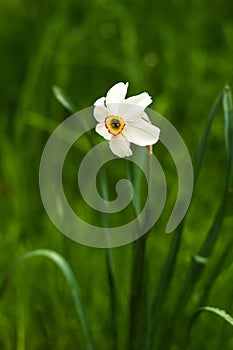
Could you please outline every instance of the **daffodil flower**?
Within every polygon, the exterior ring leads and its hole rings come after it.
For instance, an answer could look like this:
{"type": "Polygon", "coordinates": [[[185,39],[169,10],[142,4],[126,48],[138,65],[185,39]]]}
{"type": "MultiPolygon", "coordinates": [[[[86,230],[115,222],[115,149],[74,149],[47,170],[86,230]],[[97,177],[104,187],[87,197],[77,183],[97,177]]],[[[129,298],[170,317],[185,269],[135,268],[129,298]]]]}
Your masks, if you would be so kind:
{"type": "Polygon", "coordinates": [[[99,98],[94,104],[94,116],[98,123],[95,129],[97,133],[109,141],[109,145],[112,152],[119,157],[127,157],[133,155],[130,146],[131,142],[139,146],[148,146],[148,149],[151,150],[151,145],[155,144],[159,139],[160,129],[152,124],[145,112],[145,109],[152,101],[151,97],[145,92],[125,99],[128,87],[128,83],[119,82],[112,87],[107,93],[106,97],[99,98]]]}

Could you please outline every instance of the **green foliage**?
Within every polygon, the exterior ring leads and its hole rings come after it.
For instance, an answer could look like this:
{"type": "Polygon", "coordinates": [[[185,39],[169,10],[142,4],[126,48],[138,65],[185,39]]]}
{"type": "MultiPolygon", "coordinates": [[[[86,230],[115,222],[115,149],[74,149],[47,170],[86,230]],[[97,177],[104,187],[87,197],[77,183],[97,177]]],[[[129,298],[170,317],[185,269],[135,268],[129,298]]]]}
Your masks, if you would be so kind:
{"type": "MultiPolygon", "coordinates": [[[[233,40],[232,2],[215,0],[210,3],[199,0],[190,2],[166,0],[162,2],[95,0],[91,2],[53,1],[2,0],[0,15],[0,64],[1,68],[0,141],[0,274],[2,282],[0,305],[0,348],[4,350],[19,349],[91,349],[93,342],[95,349],[190,349],[231,349],[233,345],[232,328],[220,319],[231,320],[222,309],[232,315],[232,228],[232,178],[233,166],[231,80],[226,81],[232,70],[233,40]],[[154,147],[154,151],[165,172],[168,185],[168,196],[164,213],[147,238],[130,245],[105,251],[79,245],[62,236],[49,220],[41,203],[38,181],[38,173],[41,155],[50,133],[71,113],[91,105],[117,81],[130,81],[129,95],[147,90],[154,99],[153,108],[168,118],[182,135],[194,161],[196,179],[194,196],[186,219],[171,236],[164,233],[177,188],[175,167],[165,149],[159,144],[154,147]],[[61,268],[69,283],[64,283],[64,277],[46,260],[29,259],[17,267],[8,286],[4,277],[10,266],[21,256],[28,258],[33,256],[48,256],[61,268]],[[189,323],[195,310],[212,312],[220,316],[213,324],[208,314],[198,317],[187,339],[189,323]]],[[[74,185],[78,165],[90,146],[100,141],[100,137],[93,132],[71,148],[64,170],[64,187],[74,210],[80,209],[80,214],[100,226],[107,226],[105,219],[95,212],[87,209],[74,185]]],[[[109,191],[120,177],[129,177],[137,191],[133,204],[123,216],[121,221],[135,216],[142,207],[144,179],[138,170],[121,164],[101,189],[105,199],[114,196],[115,192],[109,191]]],[[[119,216],[109,219],[119,221],[119,216]]]]}
{"type": "Polygon", "coordinates": [[[194,317],[195,317],[202,312],[205,311],[212,313],[219,316],[220,317],[230,324],[232,327],[233,325],[233,318],[223,310],[213,307],[205,306],[200,308],[195,312],[194,317]]]}
{"type": "MultiPolygon", "coordinates": [[[[77,312],[79,317],[86,340],[86,346],[88,350],[94,350],[93,346],[88,325],[85,314],[82,304],[80,296],[79,289],[76,279],[72,270],[70,266],[67,262],[62,256],[51,250],[45,249],[38,249],[33,251],[28,251],[24,254],[15,262],[5,280],[7,283],[12,277],[12,273],[17,266],[22,262],[32,258],[39,257],[46,257],[56,264],[60,268],[69,285],[77,312]]],[[[3,287],[6,288],[5,282],[3,287]]]]}

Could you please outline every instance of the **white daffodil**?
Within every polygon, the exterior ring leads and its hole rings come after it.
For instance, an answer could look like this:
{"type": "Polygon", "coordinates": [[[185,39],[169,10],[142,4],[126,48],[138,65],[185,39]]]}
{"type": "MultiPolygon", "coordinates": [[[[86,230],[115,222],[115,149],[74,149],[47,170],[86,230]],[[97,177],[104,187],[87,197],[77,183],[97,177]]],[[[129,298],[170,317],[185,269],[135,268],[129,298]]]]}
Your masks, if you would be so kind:
{"type": "Polygon", "coordinates": [[[128,83],[125,84],[121,82],[114,85],[107,93],[106,97],[99,98],[94,104],[94,116],[98,122],[95,131],[109,141],[110,148],[113,153],[119,157],[124,157],[131,156],[132,152],[130,148],[130,142],[140,146],[149,146],[149,150],[151,150],[151,145],[155,144],[159,139],[160,129],[150,123],[150,121],[144,110],[153,101],[146,91],[138,95],[127,98],[125,98],[128,87],[128,83]]]}

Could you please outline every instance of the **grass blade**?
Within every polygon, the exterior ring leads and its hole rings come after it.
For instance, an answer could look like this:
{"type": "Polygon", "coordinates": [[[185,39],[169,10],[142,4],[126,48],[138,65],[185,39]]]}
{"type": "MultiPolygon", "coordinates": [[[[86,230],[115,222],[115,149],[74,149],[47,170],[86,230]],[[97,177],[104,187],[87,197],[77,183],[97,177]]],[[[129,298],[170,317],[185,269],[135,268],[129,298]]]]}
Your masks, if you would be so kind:
{"type": "Polygon", "coordinates": [[[134,253],[132,270],[131,279],[131,286],[130,301],[129,305],[130,309],[129,326],[129,335],[127,349],[132,350],[139,350],[144,348],[143,345],[145,341],[145,334],[147,318],[146,313],[147,315],[147,278],[146,257],[145,259],[146,251],[146,243],[147,237],[148,236],[144,235],[134,243],[134,253]]]}
{"type": "Polygon", "coordinates": [[[55,97],[62,106],[66,108],[66,109],[72,113],[74,113],[78,111],[78,109],[72,101],[64,92],[62,89],[55,85],[54,87],[53,85],[53,92],[55,97]]]}
{"type": "MultiPolygon", "coordinates": [[[[225,189],[222,201],[216,214],[209,232],[198,253],[197,256],[202,257],[206,260],[210,256],[219,234],[225,214],[228,196],[229,186],[231,182],[232,178],[233,156],[232,158],[233,151],[232,132],[232,107],[230,91],[228,86],[224,88],[222,95],[225,124],[225,136],[227,148],[228,161],[227,166],[227,175],[225,189]]],[[[187,288],[185,293],[187,296],[186,298],[182,298],[183,302],[190,296],[187,293],[189,289],[191,292],[199,278],[203,269],[204,265],[202,264],[194,257],[191,267],[192,273],[188,274],[191,276],[192,282],[189,283],[189,288],[187,288]]],[[[204,139],[206,136],[204,134],[204,139]]]]}
{"type": "Polygon", "coordinates": [[[189,329],[190,331],[193,325],[194,321],[198,315],[204,311],[206,311],[214,314],[220,317],[225,321],[231,325],[232,327],[233,325],[233,317],[229,315],[226,311],[215,307],[205,306],[198,308],[193,315],[190,323],[190,327],[189,329]]]}
{"type": "Polygon", "coordinates": [[[224,112],[225,128],[225,138],[226,148],[228,160],[228,171],[227,186],[226,190],[229,191],[231,185],[233,173],[233,115],[232,98],[230,88],[228,85],[226,85],[223,94],[223,108],[224,112]]]}
{"type": "MultiPolygon", "coordinates": [[[[68,97],[62,89],[57,86],[53,86],[53,92],[55,97],[62,106],[64,107],[73,114],[77,112],[78,110],[78,109],[71,99],[72,98],[68,97]]],[[[80,120],[84,127],[88,130],[89,128],[88,122],[84,119],[86,118],[83,118],[80,120]]],[[[90,137],[90,134],[88,138],[87,138],[91,146],[93,147],[94,145],[91,135],[90,137]]],[[[93,117],[94,119],[94,114],[93,117]]]]}
{"type": "Polygon", "coordinates": [[[112,340],[113,338],[112,348],[113,350],[117,350],[118,349],[118,345],[117,316],[117,307],[118,303],[116,289],[115,280],[114,265],[113,263],[112,248],[107,248],[106,251],[106,258],[107,272],[109,284],[110,294],[110,308],[111,312],[112,332],[112,340]]]}
{"type": "MultiPolygon", "coordinates": [[[[111,322],[112,344],[112,349],[117,350],[118,346],[118,333],[117,328],[118,330],[117,323],[117,310],[118,300],[116,290],[115,276],[113,256],[112,253],[111,242],[109,242],[109,248],[106,249],[106,258],[107,274],[109,286],[110,298],[111,322]]],[[[108,181],[106,174],[103,170],[101,177],[100,188],[102,196],[105,200],[109,200],[108,181]]],[[[108,229],[109,225],[108,216],[107,212],[101,212],[102,223],[106,230],[106,235],[108,238],[108,229]]]]}
{"type": "Polygon", "coordinates": [[[176,260],[178,254],[181,241],[183,226],[183,222],[176,228],[174,235],[170,247],[164,266],[161,276],[159,285],[156,296],[155,296],[152,308],[150,326],[148,332],[147,341],[145,349],[148,350],[152,348],[153,342],[153,338],[152,336],[156,327],[158,323],[163,304],[166,298],[172,278],[173,272],[175,268],[175,264],[176,260]]]}
{"type": "Polygon", "coordinates": [[[209,273],[207,277],[207,283],[205,283],[205,287],[202,290],[201,295],[199,298],[199,304],[201,305],[205,304],[209,293],[211,289],[211,288],[218,278],[220,278],[222,273],[225,271],[226,267],[226,261],[232,256],[233,248],[233,240],[230,240],[227,244],[220,257],[216,262],[214,267],[212,273],[209,273]]]}
{"type": "Polygon", "coordinates": [[[198,176],[200,172],[204,157],[205,152],[207,145],[207,143],[210,133],[213,122],[217,114],[219,108],[223,99],[225,100],[224,105],[225,103],[225,108],[229,111],[230,108],[232,112],[232,103],[230,103],[231,98],[229,96],[230,92],[229,91],[229,86],[232,83],[233,78],[233,74],[229,77],[228,84],[230,84],[225,86],[216,98],[211,108],[208,120],[200,143],[197,152],[197,153],[194,170],[195,168],[195,183],[196,183],[198,176]]]}
{"type": "Polygon", "coordinates": [[[189,346],[187,346],[189,342],[190,338],[190,334],[193,326],[199,315],[204,312],[208,312],[213,314],[216,315],[221,318],[226,322],[232,326],[233,326],[233,319],[225,310],[214,307],[208,306],[202,306],[195,310],[195,311],[192,316],[188,325],[188,327],[186,335],[185,342],[182,346],[182,348],[186,348],[189,346]]]}
{"type": "MultiPolygon", "coordinates": [[[[185,217],[182,222],[175,231],[173,240],[169,251],[167,257],[161,277],[159,287],[153,303],[151,317],[151,324],[150,335],[149,337],[152,342],[151,336],[157,324],[162,307],[164,300],[165,302],[166,295],[170,285],[171,281],[172,274],[175,268],[176,257],[177,257],[179,250],[182,234],[185,222],[185,217]]],[[[221,92],[217,97],[212,105],[208,120],[198,149],[196,158],[195,167],[194,188],[199,174],[201,169],[208,140],[212,125],[213,122],[217,114],[219,107],[221,103],[223,93],[221,92]]],[[[150,347],[149,342],[147,346],[148,350],[150,347]]],[[[174,315],[177,313],[175,311],[174,315]]]]}
{"type": "Polygon", "coordinates": [[[208,140],[213,122],[218,112],[218,110],[221,104],[223,94],[222,90],[215,100],[211,108],[208,121],[207,121],[205,129],[200,143],[198,147],[195,163],[194,169],[195,171],[195,184],[196,182],[201,169],[207,145],[208,140]]]}
{"type": "MultiPolygon", "coordinates": [[[[167,257],[161,277],[159,287],[153,303],[151,317],[151,327],[150,331],[149,342],[153,340],[151,337],[154,330],[157,324],[162,307],[164,301],[171,282],[173,272],[175,267],[176,258],[178,254],[182,235],[183,230],[185,222],[185,217],[182,222],[175,231],[173,240],[169,251],[167,257]]],[[[212,125],[213,122],[217,114],[219,107],[221,103],[223,93],[221,92],[217,97],[212,105],[208,120],[197,152],[196,160],[194,170],[195,168],[194,187],[201,169],[208,140],[212,125]]],[[[148,342],[147,347],[150,350],[150,346],[148,342]]]]}
{"type": "MultiPolygon", "coordinates": [[[[131,289],[129,307],[129,335],[127,349],[132,350],[138,350],[145,349],[148,337],[149,319],[149,309],[148,286],[148,269],[146,257],[146,247],[148,232],[135,242],[133,247],[134,251],[131,278],[131,289]]],[[[138,166],[135,170],[135,200],[133,204],[136,215],[138,215],[138,211],[140,207],[140,191],[142,175],[138,166]]],[[[151,179],[151,157],[147,155],[147,180],[149,185],[151,179]]],[[[128,162],[128,177],[132,180],[131,164],[128,162]]],[[[143,157],[139,160],[143,161],[143,157]]],[[[146,215],[144,220],[147,220],[146,215]]],[[[138,157],[141,157],[140,153],[138,157]]]]}
{"type": "Polygon", "coordinates": [[[79,318],[83,331],[84,337],[85,335],[86,345],[88,350],[94,350],[94,348],[91,337],[89,328],[80,296],[78,284],[72,269],[66,260],[60,255],[54,251],[45,249],[39,249],[37,250],[29,251],[22,255],[15,263],[10,270],[3,283],[1,287],[1,293],[6,288],[6,284],[10,279],[13,272],[18,265],[22,262],[32,258],[39,257],[46,257],[56,264],[60,269],[68,283],[71,290],[71,292],[79,318]]]}
{"type": "MultiPolygon", "coordinates": [[[[205,266],[208,261],[208,259],[211,254],[219,235],[222,225],[225,214],[227,201],[227,195],[226,191],[225,191],[221,202],[213,220],[212,224],[206,237],[197,254],[192,259],[186,282],[183,289],[182,295],[180,296],[179,311],[180,313],[181,308],[184,308],[194,288],[201,276],[205,266]]],[[[227,175],[226,188],[228,187],[228,177],[227,175]]],[[[174,313],[177,314],[178,310],[174,313]]]]}
{"type": "MultiPolygon", "coordinates": [[[[216,213],[208,233],[197,254],[192,259],[182,291],[179,297],[179,300],[173,316],[173,321],[177,319],[177,315],[181,315],[185,308],[196,285],[200,279],[219,236],[226,211],[229,192],[229,185],[232,180],[232,165],[233,159],[228,156],[227,167],[227,173],[225,187],[222,200],[216,213]]],[[[225,133],[228,155],[232,150],[232,138],[230,134],[231,123],[228,118],[232,118],[232,105],[230,104],[229,89],[224,88],[223,92],[218,97],[215,102],[202,139],[199,156],[199,160],[197,164],[197,176],[200,170],[200,165],[202,162],[205,149],[211,126],[214,119],[214,111],[217,112],[217,108],[221,100],[224,104],[225,133]]],[[[177,329],[179,326],[179,322],[177,322],[177,329]]],[[[174,333],[176,333],[176,326],[174,329],[174,333]]]]}
{"type": "Polygon", "coordinates": [[[231,97],[230,90],[228,86],[226,86],[223,92],[223,104],[225,127],[225,134],[226,148],[228,160],[227,165],[227,174],[224,195],[218,211],[216,215],[207,237],[199,251],[198,255],[208,259],[211,253],[219,234],[221,227],[225,214],[230,186],[232,180],[233,160],[233,130],[232,126],[233,122],[233,117],[231,97]]]}

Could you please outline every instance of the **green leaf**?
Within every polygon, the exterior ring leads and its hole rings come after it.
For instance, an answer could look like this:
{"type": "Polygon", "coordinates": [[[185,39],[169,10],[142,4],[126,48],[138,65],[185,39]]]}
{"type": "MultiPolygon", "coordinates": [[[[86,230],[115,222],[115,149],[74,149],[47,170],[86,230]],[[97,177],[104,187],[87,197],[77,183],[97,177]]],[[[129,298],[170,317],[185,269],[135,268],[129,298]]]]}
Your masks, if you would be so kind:
{"type": "Polygon", "coordinates": [[[233,115],[232,98],[230,88],[228,85],[226,85],[223,94],[223,106],[225,125],[225,138],[226,148],[228,159],[228,174],[227,191],[229,191],[229,188],[231,184],[233,171],[233,115]]]}
{"type": "MultiPolygon", "coordinates": [[[[222,95],[224,116],[225,126],[225,135],[226,149],[228,158],[227,165],[227,176],[226,181],[225,190],[222,201],[216,214],[209,232],[198,253],[199,256],[206,258],[210,256],[219,234],[225,214],[226,210],[231,181],[232,181],[233,163],[233,117],[232,102],[230,90],[229,86],[225,86],[222,95]]],[[[199,272],[203,269],[198,268],[199,272]]],[[[197,261],[194,262],[198,263],[197,261]]]]}
{"type": "Polygon", "coordinates": [[[66,260],[60,255],[54,251],[45,249],[39,249],[37,250],[29,251],[24,254],[18,259],[15,262],[2,284],[1,289],[0,287],[1,294],[6,287],[6,283],[10,280],[12,274],[17,266],[22,262],[32,258],[39,257],[47,257],[52,261],[59,267],[67,281],[70,288],[71,292],[79,318],[82,327],[86,342],[87,350],[94,350],[94,348],[90,334],[89,326],[88,325],[83,307],[80,296],[79,289],[74,273],[72,269],[66,260]]]}
{"type": "Polygon", "coordinates": [[[233,239],[231,239],[226,245],[225,249],[222,249],[222,251],[221,255],[219,259],[215,260],[215,264],[213,268],[208,274],[206,277],[205,288],[203,288],[200,292],[200,299],[199,305],[204,305],[206,302],[208,296],[214,283],[220,278],[221,278],[223,273],[225,273],[226,269],[227,263],[231,258],[233,250],[233,239]]]}
{"type": "Polygon", "coordinates": [[[222,92],[218,95],[213,104],[210,112],[208,121],[207,121],[205,129],[200,143],[198,147],[194,170],[195,168],[195,183],[196,183],[198,175],[199,175],[203,161],[205,152],[206,150],[208,140],[213,122],[217,114],[220,104],[221,104],[223,92],[221,91],[222,92]]]}
{"type": "Polygon", "coordinates": [[[55,97],[61,105],[71,112],[72,113],[78,112],[77,111],[78,109],[69,97],[64,93],[62,89],[57,86],[53,86],[53,92],[55,97]]]}
{"type": "MultiPolygon", "coordinates": [[[[172,332],[176,333],[180,325],[177,315],[180,315],[179,320],[182,320],[182,315],[194,289],[201,277],[210,256],[219,236],[224,218],[226,214],[226,211],[229,194],[228,190],[229,186],[229,179],[231,178],[232,166],[228,166],[233,162],[233,159],[228,157],[227,170],[227,175],[224,194],[212,221],[212,224],[197,254],[193,257],[180,295],[178,301],[177,306],[174,311],[172,319],[176,323],[172,332]]],[[[229,88],[227,92],[225,87],[215,100],[210,112],[209,118],[206,125],[198,150],[195,168],[195,184],[196,184],[198,175],[199,175],[203,162],[205,152],[212,125],[223,100],[223,95],[228,94],[224,98],[224,113],[228,115],[225,118],[228,122],[227,130],[229,130],[229,120],[230,111],[232,111],[232,107],[230,103],[229,88]]],[[[232,151],[232,144],[231,147],[231,153],[232,151]]]]}
{"type": "Polygon", "coordinates": [[[197,316],[204,311],[206,311],[214,314],[220,317],[232,326],[233,326],[233,317],[229,315],[226,311],[215,307],[205,306],[198,308],[193,315],[191,321],[190,328],[190,330],[193,324],[194,318],[195,320],[197,316]]]}
{"type": "MultiPolygon", "coordinates": [[[[79,110],[78,109],[77,107],[68,96],[64,93],[62,89],[56,86],[53,86],[53,92],[55,97],[59,102],[62,106],[63,106],[69,111],[74,114],[75,113],[79,110]]],[[[89,128],[88,122],[85,121],[85,118],[84,118],[82,119],[81,120],[81,124],[82,122],[83,126],[89,128]]],[[[88,140],[91,146],[93,147],[94,145],[91,137],[88,137],[88,140]]]]}
{"type": "MultiPolygon", "coordinates": [[[[168,253],[167,258],[164,265],[164,269],[162,273],[158,290],[153,302],[152,310],[151,323],[151,328],[149,331],[149,339],[147,346],[148,349],[151,348],[151,344],[149,342],[152,342],[152,335],[157,325],[163,304],[165,300],[169,286],[171,282],[173,272],[175,268],[176,259],[179,252],[183,229],[185,224],[185,218],[180,225],[179,225],[174,233],[174,237],[171,243],[170,249],[168,253]]],[[[195,185],[202,166],[208,140],[213,122],[217,114],[220,105],[222,100],[222,90],[215,100],[211,108],[208,120],[200,143],[198,148],[197,153],[195,164],[195,172],[194,185],[195,185]]],[[[175,310],[173,318],[176,319],[179,312],[178,307],[175,310]]],[[[189,288],[188,290],[186,284],[183,293],[184,294],[188,295],[189,288]]],[[[202,257],[198,252],[198,261],[205,259],[207,257],[202,257]]],[[[182,294],[181,303],[185,303],[184,299],[182,294]]],[[[190,288],[192,289],[192,285],[190,288]]]]}

